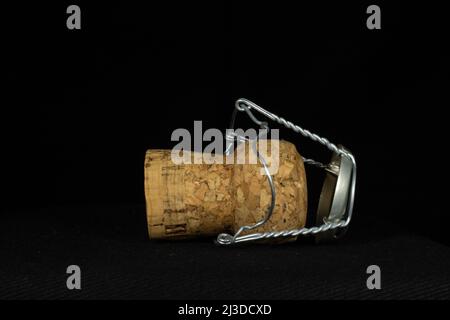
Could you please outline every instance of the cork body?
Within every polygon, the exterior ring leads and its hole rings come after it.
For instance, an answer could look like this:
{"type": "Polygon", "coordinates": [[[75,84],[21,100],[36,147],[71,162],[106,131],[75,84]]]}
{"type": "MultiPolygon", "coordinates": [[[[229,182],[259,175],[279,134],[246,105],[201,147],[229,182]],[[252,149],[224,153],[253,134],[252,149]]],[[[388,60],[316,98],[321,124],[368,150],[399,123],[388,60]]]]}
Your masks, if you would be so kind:
{"type": "MultiPolygon", "coordinates": [[[[251,225],[264,218],[271,201],[271,191],[266,177],[262,172],[262,164],[249,164],[249,154],[253,152],[247,143],[239,145],[234,154],[233,162],[242,164],[227,164],[225,159],[219,164],[173,164],[170,150],[148,150],[145,159],[145,190],[147,210],[147,219],[149,235],[151,239],[166,238],[180,238],[216,235],[223,232],[234,232],[244,225],[251,225]],[[240,154],[246,155],[245,160],[239,162],[235,157],[240,154]]],[[[280,140],[279,143],[268,148],[271,152],[264,155],[269,167],[274,163],[274,155],[278,155],[278,169],[273,175],[276,193],[275,209],[268,223],[250,232],[272,231],[304,227],[306,221],[307,201],[306,179],[303,161],[293,144],[280,140]]]]}

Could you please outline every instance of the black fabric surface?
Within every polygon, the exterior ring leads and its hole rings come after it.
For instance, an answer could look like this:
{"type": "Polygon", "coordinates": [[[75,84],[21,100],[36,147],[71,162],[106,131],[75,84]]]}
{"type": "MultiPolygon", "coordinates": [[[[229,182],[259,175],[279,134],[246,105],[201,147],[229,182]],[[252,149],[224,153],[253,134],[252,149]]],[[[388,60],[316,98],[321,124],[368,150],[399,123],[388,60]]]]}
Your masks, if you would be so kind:
{"type": "Polygon", "coordinates": [[[10,212],[0,226],[0,249],[3,257],[0,266],[0,297],[9,299],[18,298],[47,299],[63,298],[74,299],[146,299],[354,299],[415,299],[419,298],[446,299],[450,298],[450,251],[448,246],[402,228],[391,222],[357,215],[344,241],[329,245],[315,245],[306,239],[297,243],[278,245],[251,245],[225,248],[216,246],[211,239],[172,242],[148,240],[147,235],[144,206],[96,206],[71,208],[57,207],[32,212],[33,216],[25,220],[18,219],[20,212],[10,212]],[[66,267],[72,264],[79,265],[81,269],[82,289],[69,291],[66,287],[66,267]],[[382,290],[367,290],[366,285],[366,267],[373,264],[380,265],[382,290]]]}
{"type": "MultiPolygon", "coordinates": [[[[6,85],[1,95],[0,220],[0,298],[69,299],[95,298],[210,299],[340,299],[450,298],[450,263],[446,156],[449,96],[448,10],[438,3],[377,2],[381,9],[381,30],[367,29],[367,8],[373,1],[353,2],[334,1],[299,3],[292,1],[225,1],[120,2],[78,2],[82,12],[82,30],[69,30],[66,25],[68,3],[14,2],[3,6],[5,62],[2,67],[6,85]],[[170,139],[175,128],[193,129],[194,121],[203,120],[203,129],[216,128],[225,131],[236,99],[245,97],[276,114],[353,151],[358,165],[355,214],[348,233],[341,243],[316,246],[309,239],[286,245],[254,245],[226,248],[218,247],[209,239],[175,242],[149,241],[146,231],[143,166],[146,149],[171,149],[176,143],[170,139]],[[381,269],[381,291],[366,289],[366,267],[377,264],[381,269]],[[80,265],[82,289],[69,291],[66,287],[68,265],[80,265]]],[[[332,154],[321,145],[282,128],[279,137],[295,144],[301,155],[327,163],[332,154]]],[[[314,213],[324,174],[308,169],[308,212],[314,213]]],[[[240,116],[237,127],[252,128],[255,124],[240,116]]],[[[271,129],[280,127],[269,122],[271,129]]]]}

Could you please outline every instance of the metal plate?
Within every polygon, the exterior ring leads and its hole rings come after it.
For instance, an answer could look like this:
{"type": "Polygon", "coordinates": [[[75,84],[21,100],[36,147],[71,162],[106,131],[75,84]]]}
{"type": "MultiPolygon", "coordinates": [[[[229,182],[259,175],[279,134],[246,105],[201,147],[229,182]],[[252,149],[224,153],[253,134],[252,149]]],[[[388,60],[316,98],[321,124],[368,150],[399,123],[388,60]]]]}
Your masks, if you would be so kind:
{"type": "MultiPolygon", "coordinates": [[[[352,161],[345,156],[343,157],[337,154],[333,154],[325,179],[319,201],[316,219],[316,225],[322,225],[325,219],[329,221],[339,220],[343,219],[346,213],[350,188],[352,172],[352,161]]],[[[345,234],[346,229],[338,229],[320,233],[315,236],[316,243],[324,242],[340,238],[345,234]]],[[[338,147],[342,148],[346,150],[341,146],[338,147]]]]}

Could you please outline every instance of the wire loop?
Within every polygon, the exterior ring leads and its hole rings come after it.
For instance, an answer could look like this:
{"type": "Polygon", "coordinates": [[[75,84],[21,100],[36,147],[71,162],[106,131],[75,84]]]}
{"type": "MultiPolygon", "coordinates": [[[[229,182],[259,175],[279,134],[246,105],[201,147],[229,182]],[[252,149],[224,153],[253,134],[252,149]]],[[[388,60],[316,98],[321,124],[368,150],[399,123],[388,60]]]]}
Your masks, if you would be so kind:
{"type": "MultiPolygon", "coordinates": [[[[263,165],[266,176],[271,189],[272,199],[266,214],[263,219],[252,225],[243,226],[233,235],[223,233],[218,235],[216,242],[222,245],[228,245],[238,243],[272,238],[287,237],[293,237],[301,235],[305,235],[316,234],[340,228],[346,228],[349,224],[352,218],[354,202],[356,182],[356,161],[353,155],[347,150],[339,147],[329,141],[329,140],[300,127],[264,109],[258,105],[244,98],[240,98],[235,103],[235,107],[230,124],[230,128],[234,129],[235,119],[237,115],[237,111],[246,112],[250,119],[262,129],[270,130],[267,122],[260,121],[254,115],[251,110],[255,110],[270,119],[310,139],[323,145],[331,151],[340,156],[347,157],[351,163],[351,180],[349,193],[346,205],[346,209],[342,217],[348,216],[344,219],[340,219],[332,221],[325,219],[323,224],[319,226],[307,227],[296,229],[258,233],[253,233],[240,236],[242,232],[254,229],[263,225],[269,220],[273,213],[275,207],[276,191],[274,185],[273,179],[268,169],[266,161],[259,152],[256,147],[257,138],[250,140],[254,151],[263,165]]],[[[232,136],[227,136],[227,143],[226,154],[230,152],[235,140],[241,141],[249,139],[235,134],[232,136]]],[[[326,170],[330,167],[312,159],[303,158],[304,163],[318,167],[326,170]]]]}

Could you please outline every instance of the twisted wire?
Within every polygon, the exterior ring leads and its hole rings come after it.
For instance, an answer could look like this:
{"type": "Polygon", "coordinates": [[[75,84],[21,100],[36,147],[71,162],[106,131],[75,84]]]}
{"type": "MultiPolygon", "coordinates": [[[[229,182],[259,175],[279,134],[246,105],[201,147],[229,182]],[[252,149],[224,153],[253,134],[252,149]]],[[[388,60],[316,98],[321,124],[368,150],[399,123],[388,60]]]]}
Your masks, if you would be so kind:
{"type": "MultiPolygon", "coordinates": [[[[355,191],[356,171],[356,163],[353,155],[345,150],[338,147],[327,139],[320,136],[298,126],[289,121],[270,112],[246,99],[242,98],[236,101],[236,110],[245,111],[252,120],[257,124],[268,129],[267,123],[257,120],[250,109],[254,109],[261,113],[270,119],[310,139],[323,145],[334,153],[348,157],[353,163],[352,186],[350,192],[351,201],[347,209],[348,217],[344,220],[329,221],[325,220],[323,224],[319,226],[309,227],[304,227],[299,229],[295,229],[279,231],[270,231],[262,233],[255,233],[239,236],[240,233],[245,230],[249,226],[241,227],[239,231],[232,235],[225,233],[219,234],[216,241],[219,244],[228,245],[240,242],[273,238],[296,236],[303,235],[316,234],[339,228],[344,228],[348,226],[351,220],[353,209],[353,199],[355,191]]],[[[305,164],[312,165],[324,169],[329,166],[315,160],[302,157],[305,164]]],[[[234,118],[237,112],[234,112],[232,124],[234,124],[234,118]]]]}
{"type": "Polygon", "coordinates": [[[281,231],[270,231],[262,233],[255,233],[237,237],[229,235],[230,234],[223,233],[218,236],[217,241],[220,244],[230,244],[253,240],[259,240],[271,238],[289,237],[293,237],[301,235],[313,235],[331,230],[348,226],[349,222],[348,218],[347,220],[340,220],[336,222],[326,222],[320,226],[309,227],[311,228],[306,227],[298,229],[285,230],[281,231]]]}
{"type": "Polygon", "coordinates": [[[313,159],[309,159],[309,158],[302,157],[304,163],[310,165],[323,169],[329,168],[328,167],[328,165],[326,165],[320,162],[313,159]]]}
{"type": "Polygon", "coordinates": [[[314,133],[295,124],[279,116],[268,111],[256,104],[244,98],[241,98],[236,101],[236,108],[240,111],[246,111],[252,119],[252,120],[256,118],[253,115],[250,110],[254,109],[258,111],[266,116],[272,120],[308,138],[323,145],[331,151],[336,153],[339,155],[344,155],[350,157],[348,153],[329,141],[329,140],[314,133]]]}

